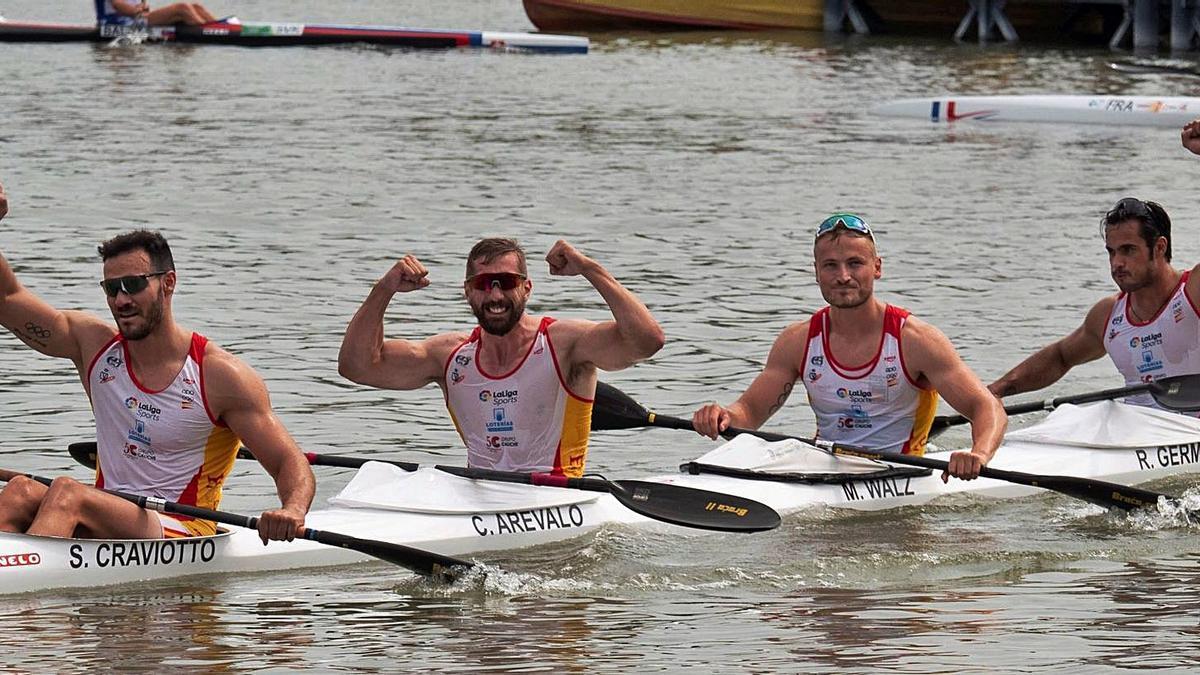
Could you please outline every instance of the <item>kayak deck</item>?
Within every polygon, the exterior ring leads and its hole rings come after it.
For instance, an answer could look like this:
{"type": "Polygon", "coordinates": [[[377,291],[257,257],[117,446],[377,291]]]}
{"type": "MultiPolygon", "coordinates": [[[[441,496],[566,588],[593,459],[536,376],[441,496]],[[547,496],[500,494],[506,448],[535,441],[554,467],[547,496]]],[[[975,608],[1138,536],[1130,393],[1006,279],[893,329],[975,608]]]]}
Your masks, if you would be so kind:
{"type": "MultiPolygon", "coordinates": [[[[653,528],[679,535],[690,531],[644,517],[625,508],[611,494],[468,479],[430,467],[407,472],[390,464],[368,462],[327,508],[312,511],[305,522],[310,528],[404,545],[454,557],[549,544],[588,535],[606,526],[653,528]]],[[[62,539],[0,533],[0,594],[70,587],[88,587],[213,573],[263,571],[349,564],[373,560],[364,554],[307,541],[261,543],[255,531],[239,530],[204,539],[126,541],[62,539]]],[[[1109,402],[1098,406],[1061,406],[1041,423],[1009,434],[990,467],[1050,476],[1062,474],[1121,483],[1138,483],[1167,476],[1200,471],[1200,419],[1109,402]]],[[[856,476],[844,473],[849,462],[811,450],[838,467],[838,480],[757,480],[710,473],[665,475],[646,479],[753,499],[786,514],[812,508],[879,510],[923,504],[953,494],[1005,499],[1040,493],[1038,488],[990,479],[942,481],[940,475],[869,471],[856,476]]],[[[741,443],[762,456],[778,459],[788,454],[777,444],[754,448],[746,435],[707,454],[706,458],[741,443]]],[[[947,460],[950,451],[928,453],[929,458],[947,460]]]]}

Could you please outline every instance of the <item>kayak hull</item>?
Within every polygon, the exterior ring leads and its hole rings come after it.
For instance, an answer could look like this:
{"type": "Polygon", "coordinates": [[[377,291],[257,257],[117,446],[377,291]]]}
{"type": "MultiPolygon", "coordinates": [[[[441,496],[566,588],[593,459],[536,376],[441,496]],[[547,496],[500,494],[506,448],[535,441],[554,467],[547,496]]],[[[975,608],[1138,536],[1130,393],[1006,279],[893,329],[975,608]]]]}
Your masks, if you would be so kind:
{"type": "MultiPolygon", "coordinates": [[[[381,462],[367,462],[327,507],[309,513],[306,524],[309,528],[394,543],[457,557],[546,545],[586,536],[604,527],[653,528],[676,535],[699,532],[649,519],[625,508],[611,494],[464,478],[428,466],[411,472],[381,462]]],[[[374,560],[366,555],[305,540],[262,544],[255,531],[239,530],[206,538],[144,541],[75,540],[0,533],[0,594],[150,581],[200,574],[266,571],[350,564],[374,560]]],[[[1129,484],[1200,471],[1200,419],[1109,402],[1089,407],[1063,406],[1039,424],[1010,433],[989,467],[1044,476],[1066,475],[1129,484]]],[[[812,449],[823,461],[836,463],[838,473],[805,482],[743,478],[713,473],[678,473],[645,479],[754,499],[786,515],[814,507],[869,511],[921,505],[946,497],[1011,499],[1044,492],[1037,488],[990,479],[942,481],[938,473],[898,475],[869,466],[870,473],[849,475],[850,460],[831,458],[812,449]]],[[[753,449],[770,458],[788,456],[776,443],[753,449]]],[[[742,440],[762,443],[744,435],[707,455],[738,447],[742,440]]],[[[950,452],[930,452],[927,457],[945,461],[950,452]]]]}
{"type": "Polygon", "coordinates": [[[1164,127],[1177,128],[1200,116],[1200,98],[1189,97],[1116,96],[1106,95],[1013,95],[1009,96],[953,96],[904,99],[882,104],[870,109],[874,115],[923,120],[933,123],[983,122],[1029,122],[1164,127]]]}
{"type": "MultiPolygon", "coordinates": [[[[150,27],[145,37],[148,42],[170,42],[258,47],[314,46],[344,44],[364,44],[401,47],[415,49],[484,48],[559,53],[587,53],[589,44],[588,38],[572,36],[530,33],[426,29],[384,26],[266,22],[227,23],[215,22],[199,26],[183,26],[150,27]]],[[[125,27],[107,27],[102,31],[98,26],[0,21],[0,42],[106,42],[118,37],[125,27]]]]}

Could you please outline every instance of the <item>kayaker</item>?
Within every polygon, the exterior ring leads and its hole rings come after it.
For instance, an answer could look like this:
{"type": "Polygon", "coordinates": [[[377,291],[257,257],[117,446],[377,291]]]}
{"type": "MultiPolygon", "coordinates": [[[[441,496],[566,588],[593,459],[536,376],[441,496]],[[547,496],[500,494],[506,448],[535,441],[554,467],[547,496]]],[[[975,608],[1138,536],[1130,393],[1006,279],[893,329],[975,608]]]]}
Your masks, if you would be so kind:
{"type": "MultiPolygon", "coordinates": [[[[1040,349],[988,387],[999,398],[1050,386],[1076,366],[1108,355],[1129,386],[1165,377],[1200,373],[1200,264],[1189,271],[1179,271],[1172,265],[1171,220],[1161,204],[1129,197],[1119,200],[1100,221],[1112,277],[1120,293],[1103,298],[1089,310],[1082,324],[1070,334],[1040,349]]],[[[1125,399],[1127,403],[1160,407],[1148,393],[1125,399]]]]}
{"type": "Polygon", "coordinates": [[[97,23],[101,25],[133,25],[139,20],[144,20],[149,26],[162,26],[180,24],[197,26],[217,21],[216,17],[199,3],[179,2],[152,9],[146,1],[136,2],[132,0],[95,0],[97,23]]]}
{"type": "MultiPolygon", "coordinates": [[[[160,233],[138,230],[106,240],[98,248],[103,264],[102,286],[116,325],[84,312],[54,308],[20,284],[7,261],[0,255],[0,323],[33,349],[48,356],[71,359],[89,396],[95,420],[98,449],[95,485],[211,509],[218,507],[223,484],[232,470],[241,438],[254,448],[256,458],[274,479],[282,507],[265,511],[257,525],[261,539],[292,540],[304,524],[316,483],[305,457],[272,410],[264,382],[247,364],[201,336],[176,324],[171,308],[178,281],[170,248],[160,233]]],[[[0,494],[0,531],[67,537],[104,538],[165,538],[213,534],[216,524],[172,514],[160,514],[65,477],[57,478],[49,488],[24,477],[9,482],[0,494]]]]}
{"type": "Polygon", "coordinates": [[[556,242],[546,256],[551,276],[583,276],[607,303],[615,320],[598,322],[528,315],[525,310],[532,289],[523,248],[513,239],[489,238],[477,242],[468,254],[463,292],[479,324],[470,331],[447,332],[424,339],[384,339],[383,316],[394,295],[423,289],[431,283],[425,266],[412,254],[404,256],[378,281],[347,327],[339,355],[339,373],[351,381],[384,389],[413,390],[435,382],[441,388],[452,420],[467,448],[468,466],[513,471],[540,471],[575,477],[582,476],[587,454],[592,404],[598,370],[621,370],[655,354],[664,344],[664,334],[647,308],[600,264],[564,241],[556,242]]]}
{"type": "Polygon", "coordinates": [[[1190,122],[1183,127],[1181,134],[1182,145],[1191,152],[1200,156],[1200,118],[1190,122]]]}
{"type": "Polygon", "coordinates": [[[8,211],[8,201],[2,184],[0,184],[0,219],[4,218],[8,211]]]}
{"type": "Polygon", "coordinates": [[[972,422],[972,450],[953,453],[943,480],[951,475],[966,480],[974,479],[996,452],[1008,422],[1002,407],[961,359],[950,341],[933,326],[910,315],[909,311],[884,302],[873,296],[874,281],[882,277],[882,258],[878,255],[873,230],[860,216],[839,212],[824,220],[817,228],[814,241],[814,262],[817,282],[828,305],[807,319],[788,325],[776,339],[761,372],[737,401],[726,407],[714,402],[700,407],[692,417],[697,432],[714,439],[731,426],[756,430],[784,405],[798,380],[805,386],[821,439],[888,451],[923,455],[939,395],[972,422]]]}

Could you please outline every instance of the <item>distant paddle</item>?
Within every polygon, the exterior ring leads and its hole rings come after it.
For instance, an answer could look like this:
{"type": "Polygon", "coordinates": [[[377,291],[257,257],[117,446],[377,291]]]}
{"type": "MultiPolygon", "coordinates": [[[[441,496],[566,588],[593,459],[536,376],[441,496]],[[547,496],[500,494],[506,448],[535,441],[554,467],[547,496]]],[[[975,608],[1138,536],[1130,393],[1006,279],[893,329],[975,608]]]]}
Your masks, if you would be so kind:
{"type": "MultiPolygon", "coordinates": [[[[1178,503],[1175,497],[1146,490],[1103,481],[1066,476],[1040,475],[983,467],[979,476],[1055,491],[1108,508],[1132,509],[1155,506],[1161,498],[1178,503]]],[[[762,431],[731,428],[722,433],[727,438],[742,434],[749,434],[769,441],[796,440],[812,445],[830,454],[858,457],[945,471],[948,467],[948,462],[931,458],[879,451],[812,438],[806,438],[762,431]]],[[[606,398],[605,413],[615,417],[605,423],[622,424],[619,428],[629,428],[650,426],[694,430],[691,420],[658,414],[650,411],[623,392],[604,383],[598,383],[596,399],[606,398]]]]}
{"type": "MultiPolygon", "coordinates": [[[[474,563],[456,558],[392,543],[359,538],[331,532],[305,528],[300,534],[301,538],[327,545],[356,551],[400,566],[422,575],[452,582],[460,576],[460,570],[472,567],[474,563]]],[[[131,502],[143,508],[166,513],[173,513],[249,529],[257,529],[258,518],[208,509],[107,489],[104,491],[131,502]]],[[[0,469],[0,481],[7,482],[18,476],[24,475],[48,486],[52,481],[47,478],[0,469]]]]}
{"type": "MultiPolygon", "coordinates": [[[[610,493],[625,507],[646,517],[682,526],[710,530],[734,532],[754,532],[775,529],[782,519],[775,510],[759,502],[733,495],[658,482],[627,480],[612,481],[598,477],[571,478],[543,473],[512,472],[438,465],[436,469],[465,478],[584,490],[610,493]]],[[[381,461],[408,471],[418,470],[419,464],[394,460],[305,453],[311,465],[357,468],[370,461],[381,461]]],[[[96,465],[96,442],[78,442],[68,445],[69,454],[79,463],[93,469],[96,465]]],[[[239,459],[255,459],[250,451],[243,446],[238,453],[239,459]]]]}
{"type": "MultiPolygon", "coordinates": [[[[1004,409],[1008,415],[1013,415],[1041,411],[1049,411],[1066,404],[1079,404],[1109,400],[1148,392],[1164,409],[1180,412],[1192,412],[1200,410],[1200,373],[1163,378],[1148,383],[1060,397],[1037,402],[1030,402],[1007,405],[1004,409]]],[[[935,417],[933,421],[931,435],[935,435],[948,427],[963,424],[969,421],[966,417],[957,414],[935,417]]]]}
{"type": "Polygon", "coordinates": [[[1200,77],[1200,69],[1166,65],[1125,62],[1112,62],[1108,65],[1114,70],[1121,72],[1133,74],[1162,74],[1179,75],[1195,77],[1200,77]]]}

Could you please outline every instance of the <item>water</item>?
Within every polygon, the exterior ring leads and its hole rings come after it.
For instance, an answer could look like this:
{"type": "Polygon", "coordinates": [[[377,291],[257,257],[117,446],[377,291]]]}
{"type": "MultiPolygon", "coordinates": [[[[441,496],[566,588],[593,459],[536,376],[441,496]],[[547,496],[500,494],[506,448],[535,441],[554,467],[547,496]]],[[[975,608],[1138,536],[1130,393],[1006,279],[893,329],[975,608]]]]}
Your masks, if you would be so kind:
{"type": "MultiPolygon", "coordinates": [[[[659,411],[685,415],[706,400],[729,401],[751,381],[780,329],[822,305],[809,266],[811,228],[832,210],[855,209],[876,225],[885,262],[879,294],[941,327],[985,382],[1079,323],[1088,307],[1111,290],[1097,220],[1117,198],[1130,194],[1161,201],[1174,219],[1176,261],[1200,261],[1193,176],[1200,160],[1180,149],[1177,130],[1017,124],[947,128],[868,116],[871,102],[926,93],[1190,93],[1188,79],[1114,74],[1105,51],[730,33],[596,36],[589,56],[563,57],[354,48],[247,50],[237,48],[0,44],[0,179],[11,193],[12,213],[0,226],[0,247],[26,285],[54,305],[105,314],[95,243],[132,226],[160,227],[173,243],[180,274],[175,316],[258,368],[285,423],[307,451],[453,463],[463,456],[435,388],[399,394],[369,390],[339,379],[335,366],[342,330],[373,282],[407,251],[430,267],[433,286],[393,301],[387,334],[414,337],[468,325],[472,318],[457,289],[466,250],[480,235],[516,234],[536,261],[560,237],[601,261],[654,310],[670,342],[651,362],[605,378],[659,411]]],[[[960,501],[873,515],[813,509],[769,534],[671,536],[617,529],[552,548],[482,558],[488,573],[444,589],[379,563],[321,573],[291,572],[7,598],[0,606],[0,668],[23,670],[617,671],[893,672],[1189,670],[1197,661],[1197,538],[1193,526],[1117,518],[1059,496],[1004,503],[960,501]]],[[[65,454],[66,443],[92,436],[91,415],[71,364],[36,356],[10,336],[0,339],[0,466],[52,475],[86,476],[65,454]]],[[[212,9],[254,19],[330,21],[527,30],[519,3],[481,0],[326,3],[265,1],[212,9]]],[[[659,472],[710,449],[710,442],[681,431],[597,433],[588,467],[619,478],[659,472]]],[[[532,311],[599,319],[604,304],[582,279],[552,278],[534,261],[532,311]]],[[[269,505],[273,488],[259,467],[239,463],[223,507],[251,512],[269,505]]],[[[9,19],[87,21],[88,3],[7,1],[1,9],[9,19]]],[[[1114,369],[1104,360],[1078,368],[1040,397],[1117,386],[1114,369]]],[[[812,415],[796,401],[769,423],[772,428],[809,433],[812,415]]],[[[319,469],[319,504],[349,479],[345,470],[319,469]]],[[[1180,494],[1193,483],[1178,477],[1152,487],[1180,494]]],[[[960,428],[943,438],[954,445],[968,438],[960,428]]]]}

